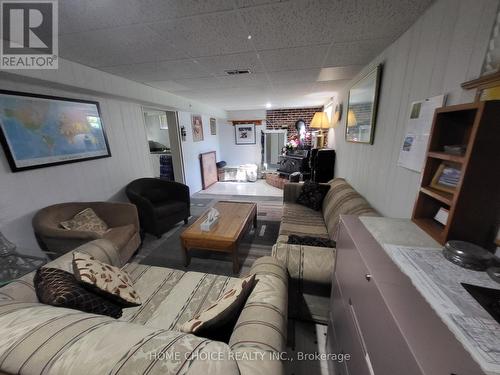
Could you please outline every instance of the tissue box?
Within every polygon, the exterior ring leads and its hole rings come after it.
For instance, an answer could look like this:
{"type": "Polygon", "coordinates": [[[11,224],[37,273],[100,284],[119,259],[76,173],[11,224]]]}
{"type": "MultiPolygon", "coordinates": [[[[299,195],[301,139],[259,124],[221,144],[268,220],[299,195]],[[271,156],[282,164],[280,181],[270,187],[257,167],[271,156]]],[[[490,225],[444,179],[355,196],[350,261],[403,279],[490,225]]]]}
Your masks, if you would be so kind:
{"type": "Polygon", "coordinates": [[[219,219],[219,218],[216,219],[211,222],[208,221],[208,217],[205,221],[200,224],[200,229],[203,231],[209,231],[218,223],[219,219]]]}

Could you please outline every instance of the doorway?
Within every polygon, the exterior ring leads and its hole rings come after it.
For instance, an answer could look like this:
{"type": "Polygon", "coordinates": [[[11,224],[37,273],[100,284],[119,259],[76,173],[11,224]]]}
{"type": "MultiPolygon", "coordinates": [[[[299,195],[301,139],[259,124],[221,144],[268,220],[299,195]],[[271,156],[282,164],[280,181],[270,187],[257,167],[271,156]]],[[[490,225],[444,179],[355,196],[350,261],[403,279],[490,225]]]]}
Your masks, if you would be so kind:
{"type": "Polygon", "coordinates": [[[264,154],[264,170],[277,170],[279,165],[279,157],[282,153],[282,150],[286,143],[287,139],[287,130],[264,130],[264,144],[263,148],[264,154]]]}
{"type": "Polygon", "coordinates": [[[178,128],[178,119],[177,112],[147,107],[143,107],[143,113],[149,151],[150,151],[150,161],[153,169],[154,177],[158,177],[164,179],[184,183],[184,171],[182,161],[182,151],[180,145],[180,138],[178,128]]]}

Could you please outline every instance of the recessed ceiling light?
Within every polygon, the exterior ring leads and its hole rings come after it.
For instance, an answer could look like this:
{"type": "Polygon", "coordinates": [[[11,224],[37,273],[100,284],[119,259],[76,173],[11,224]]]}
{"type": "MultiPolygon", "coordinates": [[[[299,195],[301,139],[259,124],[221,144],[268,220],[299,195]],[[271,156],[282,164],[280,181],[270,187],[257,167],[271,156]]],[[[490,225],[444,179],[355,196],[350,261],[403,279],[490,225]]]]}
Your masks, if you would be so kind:
{"type": "Polygon", "coordinates": [[[268,102],[267,104],[266,102],[266,108],[268,108],[268,109],[272,107],[272,104],[268,102]]]}
{"type": "Polygon", "coordinates": [[[250,35],[249,34],[247,38],[248,40],[252,39],[252,36],[250,35]]]}

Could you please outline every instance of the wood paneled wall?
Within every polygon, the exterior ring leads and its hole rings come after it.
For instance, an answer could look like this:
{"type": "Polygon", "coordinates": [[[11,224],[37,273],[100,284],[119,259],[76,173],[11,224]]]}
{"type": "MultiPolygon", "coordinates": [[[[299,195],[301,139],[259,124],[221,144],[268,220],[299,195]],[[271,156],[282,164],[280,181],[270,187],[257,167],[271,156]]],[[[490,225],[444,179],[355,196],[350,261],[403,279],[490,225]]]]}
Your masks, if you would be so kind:
{"type": "MultiPolygon", "coordinates": [[[[354,144],[345,142],[345,111],[340,125],[329,133],[329,145],[334,142],[337,153],[336,176],[345,177],[384,216],[409,218],[411,214],[420,181],[420,174],[397,166],[399,151],[404,134],[409,113],[409,105],[413,101],[444,93],[448,94],[448,104],[455,104],[473,101],[474,93],[461,90],[460,83],[479,76],[499,3],[498,0],[437,0],[415,24],[363,70],[352,82],[369,72],[376,64],[384,63],[380,101],[374,141],[373,145],[354,144]]],[[[340,95],[340,99],[347,107],[347,90],[340,95]]]]}

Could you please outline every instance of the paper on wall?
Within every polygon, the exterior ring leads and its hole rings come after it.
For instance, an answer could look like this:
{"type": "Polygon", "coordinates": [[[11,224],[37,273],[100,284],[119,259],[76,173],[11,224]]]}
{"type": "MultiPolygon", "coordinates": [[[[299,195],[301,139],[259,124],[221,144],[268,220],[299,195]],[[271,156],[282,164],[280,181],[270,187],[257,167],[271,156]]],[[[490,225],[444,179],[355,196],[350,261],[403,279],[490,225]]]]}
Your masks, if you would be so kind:
{"type": "Polygon", "coordinates": [[[404,138],[400,149],[400,153],[398,161],[398,165],[414,171],[421,172],[424,164],[434,113],[436,109],[443,106],[445,102],[445,95],[439,95],[433,97],[411,103],[410,108],[410,112],[404,138]]]}

